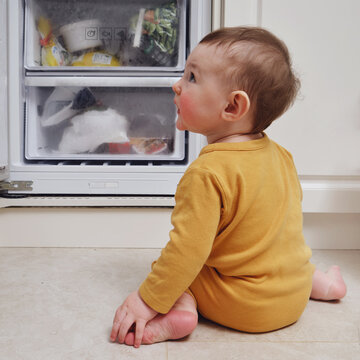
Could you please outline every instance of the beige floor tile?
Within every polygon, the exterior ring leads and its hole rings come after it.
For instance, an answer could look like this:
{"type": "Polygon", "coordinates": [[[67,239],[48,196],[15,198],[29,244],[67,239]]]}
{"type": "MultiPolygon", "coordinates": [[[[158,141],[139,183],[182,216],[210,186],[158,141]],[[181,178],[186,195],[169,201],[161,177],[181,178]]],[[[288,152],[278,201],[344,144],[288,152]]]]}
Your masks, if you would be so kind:
{"type": "MultiPolygon", "coordinates": [[[[325,270],[332,264],[337,264],[341,267],[343,275],[347,285],[347,295],[341,302],[341,306],[334,305],[331,309],[338,312],[348,313],[347,317],[352,317],[357,324],[360,334],[360,257],[360,250],[319,250],[313,252],[313,261],[321,270],[325,270]]],[[[327,306],[318,306],[315,311],[327,311],[327,306]]],[[[334,316],[340,316],[340,314],[334,314],[334,316]]],[[[332,305],[330,302],[329,307],[332,305]]]]}
{"type": "Polygon", "coordinates": [[[124,345],[102,343],[94,344],[75,349],[69,347],[65,341],[50,344],[46,341],[40,342],[29,341],[24,345],[17,340],[8,342],[5,344],[0,343],[0,358],[6,360],[64,360],[97,360],[101,359],[108,360],[152,360],[156,359],[163,360],[167,360],[167,343],[162,343],[149,346],[142,346],[138,349],[124,345]]]}
{"type": "Polygon", "coordinates": [[[248,343],[217,342],[219,343],[204,343],[189,342],[181,343],[169,342],[168,347],[168,360],[217,360],[221,359],[232,360],[275,360],[340,360],[354,360],[359,359],[360,353],[360,348],[359,344],[325,343],[248,343]]]}
{"type": "Polygon", "coordinates": [[[360,291],[359,281],[360,279],[360,250],[314,250],[312,260],[311,258],[312,263],[316,265],[320,270],[325,271],[332,265],[339,265],[347,284],[350,295],[354,291],[360,291]]]}
{"type": "Polygon", "coordinates": [[[313,257],[312,262],[322,270],[325,271],[331,264],[338,264],[341,268],[348,287],[348,294],[344,299],[338,302],[330,302],[310,301],[302,316],[298,322],[286,328],[266,334],[248,334],[239,332],[222,327],[203,319],[201,319],[198,327],[190,337],[188,341],[223,341],[224,338],[231,341],[244,342],[299,341],[354,342],[359,341],[360,317],[360,251],[344,250],[345,251],[323,250],[313,251],[313,257]]]}
{"type": "Polygon", "coordinates": [[[146,276],[151,262],[158,254],[157,250],[143,251],[139,262],[139,251],[72,249],[0,249],[0,359],[62,360],[83,359],[166,359],[167,344],[159,344],[137,350],[127,346],[109,342],[112,320],[117,307],[129,292],[135,290],[142,278],[146,276]]]}
{"type": "Polygon", "coordinates": [[[264,342],[293,341],[310,342],[314,341],[323,342],[356,342],[359,338],[359,323],[357,318],[353,316],[351,312],[337,310],[334,306],[340,306],[343,304],[332,304],[333,309],[327,304],[310,301],[306,310],[298,322],[288,327],[272,332],[261,334],[252,334],[244,333],[222,327],[207,320],[201,318],[197,328],[189,338],[189,341],[199,342],[204,341],[216,342],[225,340],[236,342],[264,342]],[[320,308],[324,305],[328,311],[320,308]]]}
{"type": "Polygon", "coordinates": [[[92,249],[0,248],[0,359],[13,360],[50,360],[135,359],[166,359],[168,350],[169,359],[214,359],[237,359],[239,354],[256,354],[250,358],[265,359],[267,354],[278,351],[280,359],[286,358],[297,359],[358,359],[350,356],[359,350],[360,312],[360,251],[314,251],[313,262],[324,269],[336,262],[342,267],[348,286],[348,294],[345,299],[337,303],[310,302],[299,322],[287,328],[272,333],[255,335],[242,333],[219,326],[203,319],[193,334],[183,341],[164,343],[135,349],[122,345],[109,343],[108,339],[115,310],[129,293],[137,288],[150,270],[151,262],[158,257],[160,250],[102,249],[92,249]],[[328,357],[315,357],[323,352],[328,357]],[[340,356],[342,351],[349,357],[340,356]]]}

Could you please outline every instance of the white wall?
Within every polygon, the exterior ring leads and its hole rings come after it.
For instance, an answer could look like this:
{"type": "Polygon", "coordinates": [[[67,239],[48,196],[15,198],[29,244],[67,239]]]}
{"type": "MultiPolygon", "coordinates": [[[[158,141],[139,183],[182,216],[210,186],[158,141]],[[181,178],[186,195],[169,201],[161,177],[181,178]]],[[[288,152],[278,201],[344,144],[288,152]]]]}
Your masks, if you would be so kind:
{"type": "Polygon", "coordinates": [[[249,25],[256,25],[265,27],[281,38],[288,45],[296,71],[302,82],[301,93],[294,106],[278,120],[274,122],[267,131],[270,136],[288,149],[293,155],[303,184],[305,207],[310,211],[319,211],[342,212],[345,208],[349,212],[360,212],[360,74],[358,68],[360,61],[360,42],[358,38],[360,31],[360,23],[358,19],[360,12],[360,1],[356,0],[225,0],[224,13],[224,26],[249,25]],[[318,197],[320,192],[328,192],[323,198],[326,204],[322,207],[311,208],[312,196],[318,197]],[[336,196],[336,192],[341,192],[342,196],[336,196]],[[331,198],[328,202],[326,197],[331,198]]]}
{"type": "Polygon", "coordinates": [[[292,109],[271,127],[270,134],[284,144],[293,154],[297,162],[299,174],[303,176],[351,176],[360,178],[360,73],[358,69],[360,62],[360,24],[359,20],[360,10],[360,0],[301,0],[296,1],[276,0],[263,0],[261,22],[263,26],[270,29],[287,43],[293,56],[294,66],[302,82],[300,98],[292,109]]]}
{"type": "Polygon", "coordinates": [[[360,31],[360,2],[356,0],[223,0],[223,25],[228,26],[251,25],[263,26],[285,41],[288,46],[293,59],[294,66],[302,82],[301,95],[293,107],[270,127],[267,132],[273,139],[286,147],[293,154],[303,188],[304,195],[303,208],[305,213],[304,220],[304,231],[309,241],[314,247],[327,248],[352,246],[360,249],[360,73],[358,69],[360,62],[360,42],[358,38],[360,31]]]}

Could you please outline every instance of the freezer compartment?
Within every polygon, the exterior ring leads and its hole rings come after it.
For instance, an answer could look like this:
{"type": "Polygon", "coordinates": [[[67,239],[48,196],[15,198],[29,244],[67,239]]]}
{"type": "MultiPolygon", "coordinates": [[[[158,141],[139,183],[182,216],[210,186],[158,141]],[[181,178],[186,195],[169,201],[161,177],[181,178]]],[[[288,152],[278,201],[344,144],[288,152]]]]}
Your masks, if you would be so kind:
{"type": "Polygon", "coordinates": [[[118,71],[183,71],[185,62],[187,0],[135,0],[131,1],[119,0],[25,0],[25,33],[24,40],[25,68],[29,70],[54,71],[62,70],[71,71],[87,70],[118,71]]]}
{"type": "Polygon", "coordinates": [[[25,157],[29,160],[122,160],[130,161],[135,160],[149,161],[154,160],[183,160],[185,156],[185,134],[176,129],[176,110],[173,100],[173,93],[171,87],[102,86],[26,86],[26,100],[25,157]]]}

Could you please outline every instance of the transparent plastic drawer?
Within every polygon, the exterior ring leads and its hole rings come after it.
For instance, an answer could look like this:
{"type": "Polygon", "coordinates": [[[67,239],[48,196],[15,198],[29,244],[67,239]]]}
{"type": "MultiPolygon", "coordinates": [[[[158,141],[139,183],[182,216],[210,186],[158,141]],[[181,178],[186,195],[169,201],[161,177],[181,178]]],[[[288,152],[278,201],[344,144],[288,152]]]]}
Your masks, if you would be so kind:
{"type": "MultiPolygon", "coordinates": [[[[44,86],[47,79],[36,79],[27,78],[26,95],[26,106],[25,157],[29,160],[169,160],[183,160],[185,156],[185,140],[184,133],[176,130],[176,108],[173,101],[174,96],[171,87],[163,82],[175,83],[176,79],[162,79],[162,85],[158,79],[152,79],[156,85],[143,84],[140,88],[132,78],[128,78],[125,85],[118,86],[99,86],[103,79],[91,79],[90,84],[85,80],[79,81],[73,80],[74,84],[68,85],[44,86]]],[[[70,79],[60,79],[60,84],[70,79]]],[[[119,81],[115,77],[112,81],[119,81]]]]}
{"type": "Polygon", "coordinates": [[[179,71],[184,70],[186,41],[186,0],[25,0],[25,35],[24,40],[25,68],[31,70],[54,71],[58,70],[75,71],[83,70],[92,71],[96,70],[107,71],[179,71]]]}

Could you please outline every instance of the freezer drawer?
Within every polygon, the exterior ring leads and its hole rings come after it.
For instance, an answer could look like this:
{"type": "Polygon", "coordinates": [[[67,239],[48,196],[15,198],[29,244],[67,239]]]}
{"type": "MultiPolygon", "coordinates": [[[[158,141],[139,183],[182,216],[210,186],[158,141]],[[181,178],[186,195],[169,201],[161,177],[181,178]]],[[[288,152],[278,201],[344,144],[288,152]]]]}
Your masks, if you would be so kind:
{"type": "Polygon", "coordinates": [[[181,0],[67,0],[25,0],[25,35],[24,39],[25,53],[24,67],[29,70],[56,71],[62,70],[71,71],[87,70],[146,71],[152,70],[161,71],[180,71],[184,70],[186,41],[186,22],[187,0],[181,0]]]}
{"type": "Polygon", "coordinates": [[[52,79],[53,86],[43,86],[50,81],[40,78],[27,78],[26,97],[25,157],[29,160],[110,160],[142,161],[159,160],[183,160],[185,156],[185,134],[176,129],[176,108],[173,101],[173,92],[170,86],[165,84],[175,82],[177,78],[171,79],[151,79],[140,86],[144,79],[120,78],[122,85],[118,84],[118,79],[111,79],[118,85],[99,86],[105,79],[82,79],[70,78],[52,79]],[[58,83],[63,85],[54,85],[58,83]]]}

